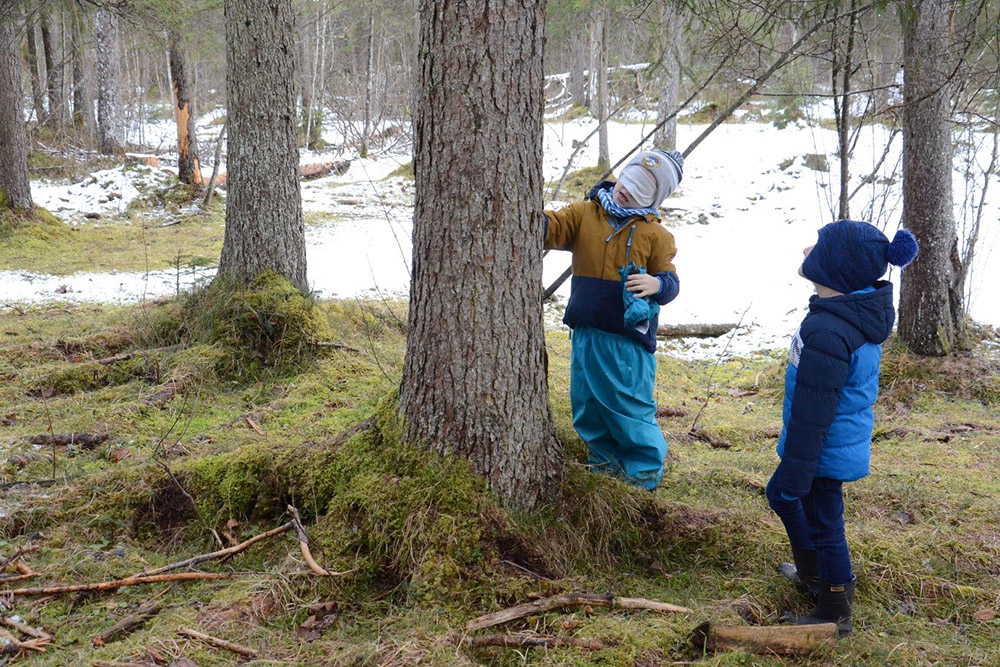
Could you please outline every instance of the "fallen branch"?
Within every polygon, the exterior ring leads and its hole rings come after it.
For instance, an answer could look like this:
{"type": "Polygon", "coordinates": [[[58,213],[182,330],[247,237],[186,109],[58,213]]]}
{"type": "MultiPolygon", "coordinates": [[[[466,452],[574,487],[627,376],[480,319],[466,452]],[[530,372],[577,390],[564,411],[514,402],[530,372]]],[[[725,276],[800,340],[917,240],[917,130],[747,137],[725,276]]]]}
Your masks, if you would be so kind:
{"type": "Polygon", "coordinates": [[[31,444],[45,446],[63,446],[76,445],[86,450],[92,450],[98,445],[106,441],[110,437],[106,434],[93,434],[78,432],[79,433],[55,434],[43,434],[31,436],[25,436],[25,440],[31,444]]]}
{"type": "Polygon", "coordinates": [[[460,644],[469,648],[490,647],[520,648],[539,647],[556,647],[565,646],[590,650],[598,650],[609,648],[608,644],[596,639],[550,636],[493,635],[483,635],[485,636],[465,637],[461,638],[460,644]]]}
{"type": "Polygon", "coordinates": [[[710,338],[721,337],[738,326],[736,323],[723,323],[719,324],[691,324],[661,325],[657,327],[656,336],[659,338],[682,338],[687,337],[710,338]]]}
{"type": "Polygon", "coordinates": [[[9,558],[0,559],[0,571],[2,571],[12,564],[16,563],[23,556],[36,551],[40,550],[40,545],[36,544],[18,548],[9,558]]]}
{"type": "Polygon", "coordinates": [[[290,521],[279,527],[253,537],[237,545],[210,553],[199,555],[152,570],[147,571],[138,576],[148,576],[161,574],[172,570],[189,567],[210,560],[232,556],[247,549],[257,543],[295,528],[295,521],[290,521]]]}
{"type": "MultiPolygon", "coordinates": [[[[141,354],[149,354],[174,351],[185,346],[182,344],[176,344],[174,345],[146,350],[135,350],[96,360],[96,364],[107,365],[130,359],[141,354]]],[[[177,223],[168,223],[172,225],[177,223]]],[[[166,225],[159,225],[161,227],[166,225]]]]}
{"type": "Polygon", "coordinates": [[[35,638],[25,641],[20,641],[10,633],[0,627],[0,638],[6,642],[0,648],[0,655],[19,655],[28,651],[45,652],[44,647],[53,643],[51,637],[47,638],[35,638]]]}
{"type": "Polygon", "coordinates": [[[170,400],[183,389],[183,383],[176,380],[169,380],[163,387],[146,398],[141,403],[146,407],[161,407],[170,400]]]}
{"type": "Polygon", "coordinates": [[[0,619],[4,626],[5,625],[20,632],[25,635],[38,639],[48,640],[51,641],[52,637],[46,633],[35,628],[27,624],[5,616],[0,619]]]}
{"type": "Polygon", "coordinates": [[[341,572],[331,572],[319,565],[312,555],[308,543],[308,538],[298,512],[298,510],[294,507],[288,504],[287,509],[293,516],[293,524],[296,530],[301,554],[309,567],[314,573],[320,576],[342,576],[354,571],[354,569],[341,572]]]}
{"type": "Polygon", "coordinates": [[[351,346],[344,343],[340,343],[335,341],[313,341],[311,344],[316,347],[323,348],[329,348],[343,350],[359,354],[367,355],[368,351],[351,346]]]}
{"type": "Polygon", "coordinates": [[[31,573],[23,574],[6,577],[0,577],[0,584],[4,584],[13,583],[30,579],[36,578],[44,574],[40,572],[33,572],[31,573]]]}
{"type": "Polygon", "coordinates": [[[702,652],[706,650],[711,652],[722,651],[745,650],[764,655],[807,655],[824,646],[835,642],[838,630],[836,623],[794,626],[721,626],[706,621],[693,631],[690,640],[695,650],[702,652]]]}
{"type": "Polygon", "coordinates": [[[98,634],[92,641],[93,647],[99,647],[123,638],[142,627],[147,621],[161,611],[161,605],[155,601],[151,601],[144,604],[135,612],[127,616],[111,627],[98,634]]]}
{"type": "Polygon", "coordinates": [[[189,572],[159,575],[137,576],[111,581],[83,584],[26,588],[0,591],[0,595],[17,596],[56,595],[88,591],[99,592],[114,591],[122,587],[161,582],[177,581],[234,579],[237,574],[189,572]]]}
{"type": "Polygon", "coordinates": [[[179,628],[177,634],[183,637],[200,640],[212,646],[225,649],[247,657],[254,658],[258,656],[258,651],[238,644],[207,635],[189,628],[179,628]]]}
{"type": "Polygon", "coordinates": [[[476,631],[529,616],[546,612],[556,608],[587,605],[634,610],[648,610],[664,613],[691,612],[688,608],[640,598],[628,598],[609,595],[582,593],[570,593],[541,599],[481,616],[468,622],[466,626],[467,631],[476,631]]]}

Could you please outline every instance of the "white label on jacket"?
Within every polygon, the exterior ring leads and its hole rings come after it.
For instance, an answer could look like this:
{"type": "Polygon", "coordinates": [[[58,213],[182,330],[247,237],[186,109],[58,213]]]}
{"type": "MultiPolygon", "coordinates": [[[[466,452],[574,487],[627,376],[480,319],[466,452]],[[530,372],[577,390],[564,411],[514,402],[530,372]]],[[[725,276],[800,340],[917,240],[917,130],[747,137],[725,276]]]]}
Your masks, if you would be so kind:
{"type": "Polygon", "coordinates": [[[790,351],[790,363],[797,368],[799,363],[804,343],[800,334],[800,330],[797,330],[791,342],[790,351]]]}

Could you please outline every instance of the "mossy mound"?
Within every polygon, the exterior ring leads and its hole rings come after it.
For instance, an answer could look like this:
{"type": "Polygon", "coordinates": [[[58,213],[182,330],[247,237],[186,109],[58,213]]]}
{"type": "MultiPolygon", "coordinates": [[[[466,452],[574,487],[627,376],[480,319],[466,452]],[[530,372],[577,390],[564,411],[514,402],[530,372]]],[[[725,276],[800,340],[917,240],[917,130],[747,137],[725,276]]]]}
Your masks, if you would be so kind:
{"type": "Polygon", "coordinates": [[[26,215],[9,210],[4,203],[0,200],[0,240],[9,247],[37,247],[44,250],[45,245],[68,238],[71,233],[70,229],[55,216],[42,207],[36,205],[32,216],[26,215]]]}
{"type": "MultiPolygon", "coordinates": [[[[563,181],[559,191],[552,198],[556,199],[567,198],[571,201],[579,201],[585,199],[592,187],[600,181],[602,177],[611,178],[605,175],[608,169],[599,166],[595,166],[581,169],[568,173],[563,181]]],[[[556,181],[546,185],[547,193],[557,185],[556,181]]]]}
{"type": "Polygon", "coordinates": [[[401,165],[388,174],[386,178],[394,178],[398,177],[410,180],[414,180],[415,176],[414,165],[413,161],[411,161],[401,165]]]}
{"type": "Polygon", "coordinates": [[[189,296],[183,308],[180,330],[188,341],[200,341],[219,346],[224,352],[218,372],[222,378],[238,381],[252,380],[264,373],[283,373],[298,369],[315,357],[315,342],[326,340],[329,330],[327,320],[309,297],[296,288],[286,279],[270,271],[264,271],[245,287],[234,286],[217,279],[208,287],[189,296]]]}

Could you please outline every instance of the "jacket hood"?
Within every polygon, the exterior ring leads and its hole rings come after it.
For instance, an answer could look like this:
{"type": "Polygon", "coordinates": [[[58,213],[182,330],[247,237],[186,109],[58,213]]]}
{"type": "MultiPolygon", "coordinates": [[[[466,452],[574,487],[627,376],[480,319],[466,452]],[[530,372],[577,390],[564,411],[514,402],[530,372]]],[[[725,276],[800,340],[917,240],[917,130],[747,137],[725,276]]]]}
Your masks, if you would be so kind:
{"type": "Polygon", "coordinates": [[[895,311],[893,303],[893,285],[886,281],[877,281],[873,290],[857,292],[827,298],[811,297],[809,307],[811,313],[828,313],[842,320],[858,330],[869,342],[879,344],[885,341],[891,333],[895,318],[895,311]]]}

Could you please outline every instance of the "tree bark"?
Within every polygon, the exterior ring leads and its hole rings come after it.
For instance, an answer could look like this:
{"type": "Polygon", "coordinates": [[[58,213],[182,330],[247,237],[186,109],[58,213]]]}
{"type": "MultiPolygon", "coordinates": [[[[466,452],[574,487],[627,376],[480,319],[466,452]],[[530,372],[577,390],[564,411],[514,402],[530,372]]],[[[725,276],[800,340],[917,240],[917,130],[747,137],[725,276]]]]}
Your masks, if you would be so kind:
{"type": "Polygon", "coordinates": [[[373,74],[374,64],[374,7],[369,7],[367,37],[366,83],[363,119],[363,129],[359,157],[367,158],[369,154],[372,113],[372,101],[375,83],[373,74]]]}
{"type": "Polygon", "coordinates": [[[218,277],[244,285],[264,271],[271,270],[287,278],[299,289],[307,290],[305,239],[298,171],[299,152],[296,140],[296,74],[295,19],[290,0],[225,0],[227,58],[228,127],[227,220],[218,277]]]}
{"type": "Polygon", "coordinates": [[[201,186],[203,182],[198,154],[195,127],[195,120],[191,100],[191,89],[188,72],[187,54],[180,29],[175,26],[168,30],[168,45],[175,117],[177,129],[178,159],[178,177],[180,181],[187,184],[201,186]]]}
{"type": "Polygon", "coordinates": [[[92,100],[87,83],[86,68],[85,30],[83,16],[83,10],[74,2],[71,3],[73,14],[72,45],[73,105],[73,124],[77,129],[91,136],[94,128],[94,116],[92,100]]]}
{"type": "Polygon", "coordinates": [[[608,57],[608,9],[606,4],[602,3],[597,10],[597,19],[595,26],[598,41],[597,84],[597,96],[595,116],[600,126],[598,138],[598,166],[603,169],[608,169],[611,163],[609,150],[607,120],[609,105],[608,83],[607,79],[608,57]]]}
{"type": "Polygon", "coordinates": [[[22,72],[19,34],[15,28],[17,24],[15,10],[11,7],[10,14],[0,22],[0,206],[24,213],[33,212],[27,160],[28,144],[24,120],[22,72]]]}
{"type": "Polygon", "coordinates": [[[904,10],[903,205],[903,221],[920,242],[920,252],[902,275],[899,311],[899,333],[912,351],[921,355],[941,356],[950,353],[962,336],[963,290],[954,288],[957,271],[958,240],[953,212],[952,190],[953,148],[951,133],[951,100],[952,84],[949,80],[950,65],[954,60],[949,50],[953,35],[951,19],[956,7],[956,0],[914,0],[906,3],[904,10]]]}
{"type": "Polygon", "coordinates": [[[62,55],[54,52],[56,47],[53,41],[49,8],[43,7],[40,13],[40,22],[46,77],[46,91],[50,118],[54,120],[56,127],[61,128],[65,125],[66,116],[65,109],[65,104],[62,93],[63,77],[62,55]]]}
{"type": "Polygon", "coordinates": [[[33,21],[29,21],[27,28],[25,57],[29,71],[32,96],[36,124],[40,125],[46,118],[44,99],[44,92],[42,88],[40,79],[36,37],[36,27],[33,21]]]}
{"type": "Polygon", "coordinates": [[[678,3],[669,2],[661,5],[660,38],[661,70],[662,74],[659,78],[662,83],[658,108],[658,124],[662,124],[654,135],[653,143],[656,147],[665,150],[677,150],[677,110],[679,102],[681,66],[681,54],[684,47],[683,19],[678,3]],[[669,117],[667,123],[662,122],[669,117]]]}
{"type": "Polygon", "coordinates": [[[541,302],[542,221],[541,217],[544,3],[521,0],[462,1],[422,0],[420,74],[415,137],[416,194],[408,342],[400,398],[408,438],[441,453],[462,455],[508,507],[531,508],[556,496],[562,464],[548,400],[541,302]]]}
{"type": "Polygon", "coordinates": [[[98,8],[95,23],[95,32],[97,55],[98,101],[98,147],[102,154],[109,155],[121,152],[124,148],[124,129],[122,106],[119,18],[114,12],[102,6],[98,8]]]}
{"type": "Polygon", "coordinates": [[[856,27],[857,29],[856,0],[851,0],[847,26],[848,32],[846,44],[841,55],[837,37],[837,24],[834,24],[834,39],[831,46],[833,62],[832,73],[832,86],[838,141],[840,175],[838,219],[842,220],[850,218],[850,178],[851,82],[851,76],[854,69],[853,55],[856,27]]]}

